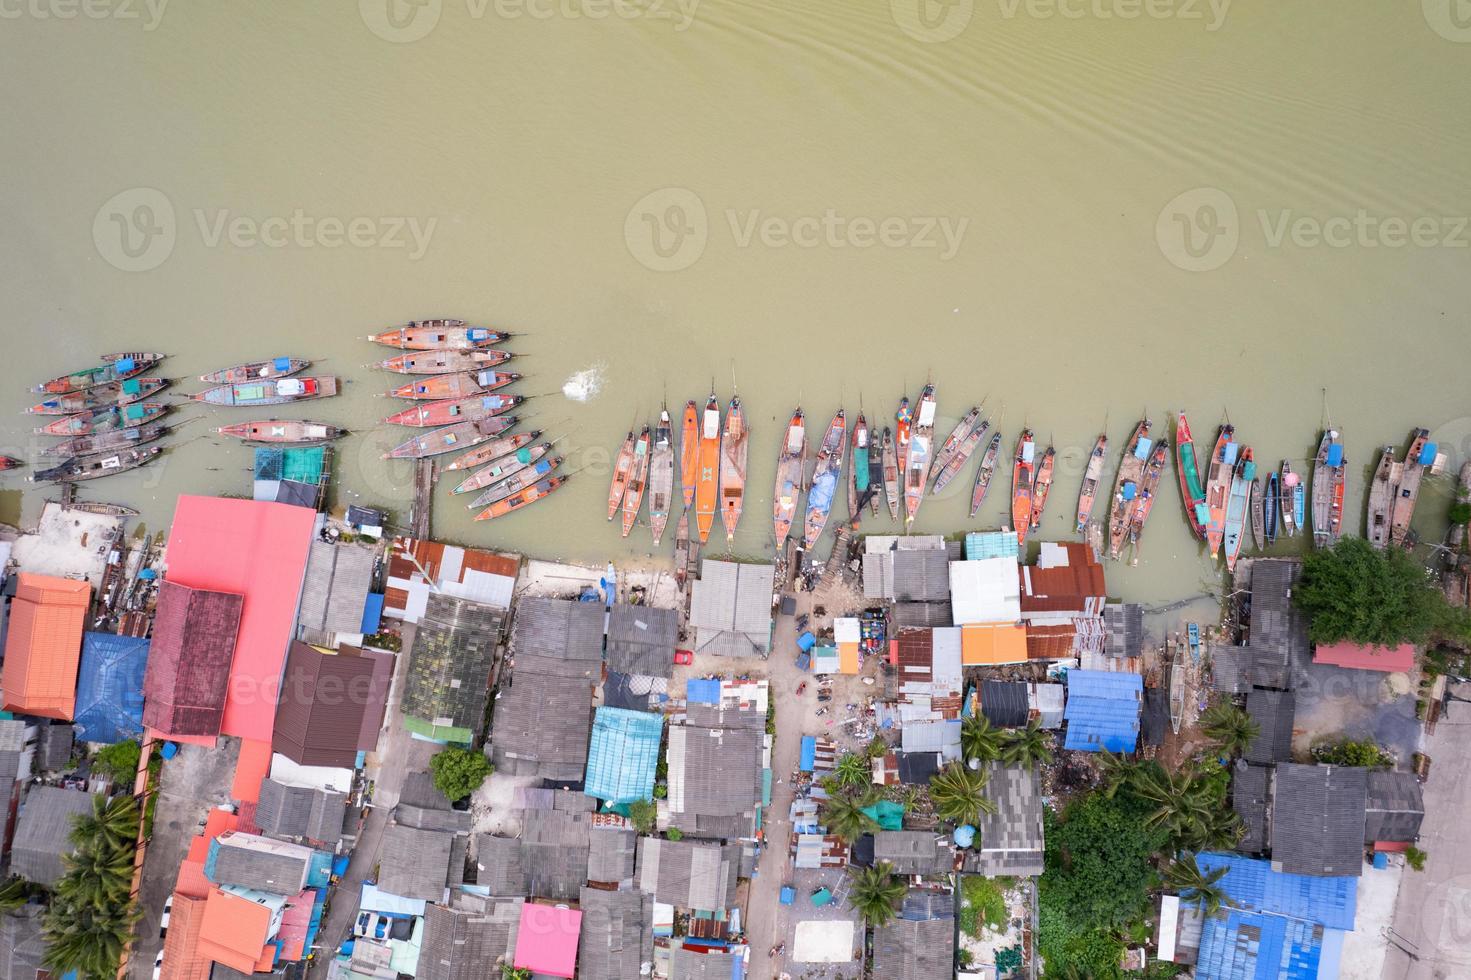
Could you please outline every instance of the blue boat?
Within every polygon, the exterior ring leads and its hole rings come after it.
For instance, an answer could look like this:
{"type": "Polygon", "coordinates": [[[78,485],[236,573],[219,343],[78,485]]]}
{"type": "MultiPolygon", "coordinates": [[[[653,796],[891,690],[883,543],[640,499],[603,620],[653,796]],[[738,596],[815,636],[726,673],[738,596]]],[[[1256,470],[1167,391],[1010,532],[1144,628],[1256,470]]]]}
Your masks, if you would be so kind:
{"type": "Polygon", "coordinates": [[[1201,658],[1201,634],[1199,624],[1195,622],[1190,622],[1187,626],[1187,635],[1190,653],[1193,662],[1198,665],[1201,658]]]}

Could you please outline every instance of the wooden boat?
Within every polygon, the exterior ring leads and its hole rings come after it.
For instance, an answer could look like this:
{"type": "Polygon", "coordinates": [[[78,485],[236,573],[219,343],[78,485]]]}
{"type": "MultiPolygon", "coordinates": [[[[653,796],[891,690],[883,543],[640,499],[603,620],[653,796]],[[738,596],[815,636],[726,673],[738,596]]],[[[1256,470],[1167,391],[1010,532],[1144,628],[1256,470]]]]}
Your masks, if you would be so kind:
{"type": "Polygon", "coordinates": [[[899,488],[900,462],[898,443],[889,427],[885,427],[882,434],[881,452],[883,472],[883,489],[891,519],[898,521],[900,497],[899,488]]]}
{"type": "Polygon", "coordinates": [[[971,428],[960,445],[936,474],[931,492],[938,495],[962,470],[990,429],[989,420],[982,420],[979,424],[971,428]]]}
{"type": "Polygon", "coordinates": [[[1314,462],[1312,477],[1312,528],[1315,547],[1331,547],[1337,542],[1341,533],[1342,511],[1346,478],[1346,457],[1336,429],[1330,428],[1323,433],[1314,462]]]}
{"type": "Polygon", "coordinates": [[[131,378],[124,381],[99,385],[80,392],[73,392],[57,395],[27,409],[28,414],[53,415],[68,415],[126,405],[147,399],[161,391],[170,383],[168,379],[156,378],[131,378]]]}
{"type": "Polygon", "coordinates": [[[701,418],[697,456],[698,472],[695,490],[695,516],[697,537],[701,544],[706,543],[712,530],[717,506],[719,485],[721,420],[718,401],[713,391],[708,397],[701,418]]]}
{"type": "Polygon", "coordinates": [[[483,369],[449,374],[428,376],[422,379],[396,388],[389,393],[393,397],[416,400],[438,400],[466,398],[500,389],[522,379],[520,374],[483,369]]]}
{"type": "Polygon", "coordinates": [[[291,376],[304,370],[311,365],[311,361],[298,358],[278,357],[268,360],[241,364],[200,375],[200,381],[214,385],[238,384],[291,376]]]}
{"type": "Polygon", "coordinates": [[[742,513],[748,460],[749,433],[742,405],[738,397],[733,396],[728,407],[720,450],[720,466],[719,479],[720,511],[728,543],[732,541],[742,513]]]}
{"type": "Polygon", "coordinates": [[[869,430],[868,471],[868,502],[871,515],[875,517],[879,515],[880,502],[885,495],[884,489],[885,479],[885,464],[883,448],[884,434],[869,430]]]}
{"type": "Polygon", "coordinates": [[[1280,511],[1280,486],[1278,472],[1269,470],[1264,492],[1263,508],[1265,544],[1269,547],[1276,542],[1278,534],[1280,511]]]}
{"type": "Polygon", "coordinates": [[[1210,523],[1209,510],[1205,498],[1205,490],[1202,484],[1201,469],[1192,435],[1185,413],[1182,409],[1177,415],[1176,438],[1176,468],[1188,526],[1197,539],[1204,540],[1207,527],[1210,523]]]}
{"type": "Polygon", "coordinates": [[[1246,532],[1252,482],[1255,478],[1256,469],[1251,448],[1246,446],[1241,452],[1233,471],[1227,508],[1223,540],[1223,547],[1228,570],[1233,570],[1242,548],[1246,532]]]}
{"type": "Polygon", "coordinates": [[[691,549],[689,533],[689,508],[685,507],[681,509],[676,531],[676,545],[674,555],[674,573],[676,582],[680,589],[684,589],[688,576],[691,549]]]}
{"type": "Polygon", "coordinates": [[[570,475],[549,477],[530,487],[494,504],[475,516],[474,520],[490,520],[505,516],[523,508],[547,496],[566,483],[570,479],[570,475]]]}
{"type": "Polygon", "coordinates": [[[524,396],[503,394],[484,394],[464,399],[420,403],[384,418],[385,424],[425,427],[449,424],[460,421],[471,421],[497,416],[525,402],[524,396]]]}
{"type": "Polygon", "coordinates": [[[1175,661],[1171,667],[1169,696],[1170,700],[1170,713],[1171,727],[1174,734],[1178,735],[1181,730],[1185,712],[1187,689],[1185,668],[1177,650],[1175,654],[1175,661]]]}
{"type": "Polygon", "coordinates": [[[18,468],[24,465],[23,461],[14,457],[6,456],[0,456],[0,471],[8,470],[18,468]]]}
{"type": "Polygon", "coordinates": [[[1111,500],[1108,539],[1108,553],[1110,558],[1118,560],[1130,528],[1139,491],[1139,483],[1151,450],[1149,435],[1152,424],[1147,417],[1138,423],[1126,447],[1116,478],[1111,500]]]}
{"type": "Polygon", "coordinates": [[[538,429],[493,440],[480,444],[443,467],[443,471],[452,471],[472,469],[509,454],[535,441],[542,434],[538,429]]]}
{"type": "Polygon", "coordinates": [[[783,441],[776,472],[773,504],[774,527],[777,551],[781,553],[795,516],[803,486],[803,470],[806,452],[805,419],[800,406],[791,418],[783,441]]]}
{"type": "Polygon", "coordinates": [[[1418,427],[1413,433],[1393,498],[1394,504],[1391,512],[1389,544],[1406,548],[1412,545],[1411,523],[1424,473],[1435,460],[1437,446],[1429,441],[1429,431],[1418,427]]]}
{"type": "Polygon", "coordinates": [[[1130,545],[1136,549],[1133,561],[1137,563],[1137,550],[1146,523],[1157,500],[1158,486],[1167,467],[1167,442],[1161,438],[1155,445],[1141,473],[1139,480],[1139,488],[1133,512],[1130,516],[1128,537],[1130,545]]]}
{"type": "Polygon", "coordinates": [[[159,423],[112,430],[105,432],[71,437],[42,449],[40,454],[52,457],[66,457],[83,456],[116,451],[150,443],[161,438],[170,431],[170,427],[159,423]]]}
{"type": "Polygon", "coordinates": [[[1002,439],[1000,431],[993,433],[989,444],[979,463],[972,489],[969,517],[974,518],[984,502],[998,462],[1002,439]]]}
{"type": "Polygon", "coordinates": [[[497,349],[475,349],[454,351],[442,350],[400,355],[377,363],[381,369],[396,373],[410,375],[433,375],[476,371],[481,369],[490,368],[506,363],[513,355],[509,352],[497,349]]]}
{"type": "Polygon", "coordinates": [[[463,320],[447,319],[433,319],[424,321],[414,321],[405,326],[369,336],[367,340],[402,350],[424,351],[435,350],[463,350],[485,348],[509,338],[509,333],[493,331],[486,328],[470,326],[463,320]]]}
{"type": "Polygon", "coordinates": [[[941,444],[934,457],[932,468],[937,474],[943,471],[953,456],[958,452],[978,423],[981,412],[980,407],[972,407],[960,420],[941,444]]]}
{"type": "MultiPolygon", "coordinates": [[[[513,452],[493,460],[488,464],[478,469],[450,491],[457,495],[479,491],[492,486],[512,475],[521,472],[545,456],[551,449],[551,443],[542,443],[537,445],[520,447],[513,452]]],[[[478,500],[468,505],[474,507],[482,502],[478,500]]]]}
{"type": "Polygon", "coordinates": [[[1205,529],[1205,538],[1210,555],[1213,559],[1218,556],[1225,531],[1226,512],[1229,499],[1232,476],[1240,448],[1233,442],[1234,428],[1230,423],[1221,426],[1211,454],[1205,481],[1205,503],[1209,516],[1205,529]]]}
{"type": "Polygon", "coordinates": [[[803,544],[804,550],[810,551],[819,539],[824,529],[837,493],[846,449],[846,418],[844,410],[840,409],[834,415],[817,451],[815,469],[808,490],[808,502],[805,516],[803,544]]]}
{"type": "Polygon", "coordinates": [[[533,485],[554,471],[564,461],[561,456],[540,459],[497,481],[485,489],[467,506],[471,509],[491,506],[533,485]]]}
{"type": "Polygon", "coordinates": [[[918,415],[911,431],[904,473],[905,524],[912,523],[915,519],[928,487],[929,476],[934,454],[933,429],[937,409],[934,387],[931,383],[923,389],[920,399],[918,415]]]}
{"type": "Polygon", "coordinates": [[[163,354],[142,353],[105,355],[103,364],[73,372],[32,387],[35,392],[56,395],[80,392],[101,385],[119,382],[138,376],[154,368],[163,358],[163,354]]]}
{"type": "Polygon", "coordinates": [[[32,482],[77,482],[86,481],[128,471],[143,466],[162,453],[162,448],[155,446],[136,447],[109,454],[74,457],[54,467],[32,473],[28,478],[32,482]]]}
{"type": "Polygon", "coordinates": [[[1189,650],[1192,660],[1196,665],[1200,663],[1202,649],[1200,628],[1198,623],[1190,621],[1187,625],[1187,638],[1189,650]]]}
{"type": "Polygon", "coordinates": [[[1048,446],[1037,465],[1032,495],[1031,528],[1035,529],[1039,527],[1052,484],[1056,453],[1054,447],[1048,446]]]}
{"type": "Polygon", "coordinates": [[[864,505],[870,499],[869,482],[869,434],[865,415],[860,411],[853,426],[850,438],[852,458],[850,477],[846,483],[850,520],[857,521],[864,505]]]}
{"type": "Polygon", "coordinates": [[[629,430],[623,443],[614,458],[613,473],[608,498],[608,520],[611,521],[621,506],[628,482],[631,478],[635,462],[634,455],[635,446],[638,438],[633,430],[629,430]]]}
{"type": "Polygon", "coordinates": [[[637,521],[647,484],[649,460],[651,444],[651,431],[648,426],[644,426],[634,448],[634,465],[622,500],[622,537],[627,538],[637,521]]]}
{"type": "Polygon", "coordinates": [[[1400,466],[1394,458],[1394,447],[1386,446],[1381,449],[1381,455],[1371,481],[1367,500],[1366,529],[1367,540],[1375,547],[1382,549],[1389,543],[1392,515],[1398,483],[1395,475],[1400,466]]]}
{"type": "Polygon", "coordinates": [[[1075,530],[1079,533],[1083,533],[1091,519],[1106,460],[1108,440],[1106,433],[1101,433],[1096,440],[1087,464],[1080,489],[1075,520],[1075,530]]]}
{"type": "Polygon", "coordinates": [[[1030,529],[1033,504],[1033,495],[1036,471],[1035,446],[1032,430],[1024,428],[1019,437],[1013,457],[1012,504],[1011,514],[1012,522],[1019,544],[1023,544],[1030,529]]]}
{"type": "Polygon", "coordinates": [[[1262,485],[1259,477],[1253,480],[1250,490],[1250,513],[1252,534],[1254,545],[1257,550],[1262,550],[1265,545],[1265,510],[1263,500],[1262,485]]]}
{"type": "Polygon", "coordinates": [[[684,507],[687,511],[693,506],[699,474],[699,436],[700,418],[698,408],[694,400],[688,400],[682,416],[680,451],[680,473],[684,507]]]}
{"type": "Polygon", "coordinates": [[[330,376],[321,377],[287,378],[218,386],[189,396],[192,400],[220,406],[237,407],[275,405],[335,396],[338,392],[338,379],[330,376]]]}
{"type": "Polygon", "coordinates": [[[37,434],[59,436],[74,436],[114,430],[150,423],[163,416],[170,407],[164,402],[135,402],[125,406],[94,409],[63,417],[33,430],[37,434]]]}
{"type": "Polygon", "coordinates": [[[216,428],[216,433],[256,443],[308,445],[330,442],[346,434],[346,430],[330,425],[306,420],[264,420],[238,423],[216,428]]]}
{"type": "Polygon", "coordinates": [[[672,441],[672,421],[666,406],[661,408],[660,418],[654,432],[649,482],[650,504],[650,523],[654,546],[659,546],[666,527],[673,500],[674,475],[674,451],[672,441]]]}
{"type": "Polygon", "coordinates": [[[405,458],[420,459],[475,446],[514,428],[519,420],[514,416],[500,416],[495,418],[459,423],[417,435],[385,454],[382,458],[405,458]]]}
{"type": "Polygon", "coordinates": [[[1288,459],[1281,462],[1279,494],[1280,513],[1283,532],[1290,537],[1295,536],[1304,527],[1305,513],[1305,489],[1299,475],[1293,471],[1288,459]]]}

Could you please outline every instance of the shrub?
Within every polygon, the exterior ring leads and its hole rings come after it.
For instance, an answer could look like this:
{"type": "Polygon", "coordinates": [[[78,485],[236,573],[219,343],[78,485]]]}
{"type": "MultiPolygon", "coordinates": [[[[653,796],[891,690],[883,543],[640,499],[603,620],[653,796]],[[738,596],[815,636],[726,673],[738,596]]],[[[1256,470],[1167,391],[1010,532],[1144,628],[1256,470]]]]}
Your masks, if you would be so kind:
{"type": "Polygon", "coordinates": [[[1003,889],[999,882],[976,875],[964,876],[961,892],[962,902],[959,914],[960,928],[968,935],[979,938],[985,926],[999,930],[1006,922],[1008,917],[1003,889]]]}
{"type": "Polygon", "coordinates": [[[667,839],[671,841],[679,841],[683,839],[683,833],[679,828],[670,827],[666,832],[667,839]]]}
{"type": "Polygon", "coordinates": [[[430,759],[430,769],[435,787],[451,801],[458,801],[470,795],[494,769],[482,752],[452,746],[440,752],[430,759]]]}
{"type": "Polygon", "coordinates": [[[1412,845],[1406,849],[1405,854],[1406,861],[1413,870],[1420,872],[1424,870],[1428,854],[1419,848],[1412,845]]]}
{"type": "Polygon", "coordinates": [[[129,787],[133,785],[141,754],[141,747],[137,741],[130,740],[107,746],[97,752],[92,764],[93,771],[105,776],[117,784],[129,787]]]}
{"type": "Polygon", "coordinates": [[[1374,768],[1390,767],[1394,765],[1394,758],[1376,744],[1367,740],[1344,740],[1339,742],[1315,747],[1312,754],[1318,762],[1329,765],[1374,768]]]}
{"type": "Polygon", "coordinates": [[[648,800],[639,800],[629,804],[629,817],[638,833],[648,833],[654,828],[657,815],[657,809],[655,804],[648,800]]]}

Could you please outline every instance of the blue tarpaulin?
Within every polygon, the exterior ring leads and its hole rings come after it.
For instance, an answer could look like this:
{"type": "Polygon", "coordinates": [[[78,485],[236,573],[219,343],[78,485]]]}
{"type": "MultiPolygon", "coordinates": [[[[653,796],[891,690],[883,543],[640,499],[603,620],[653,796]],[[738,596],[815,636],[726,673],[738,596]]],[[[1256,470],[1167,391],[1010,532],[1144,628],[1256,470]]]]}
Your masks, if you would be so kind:
{"type": "Polygon", "coordinates": [[[1434,463],[1437,453],[1437,444],[1432,442],[1427,442],[1422,449],[1419,458],[1419,462],[1423,465],[1429,466],[1434,463]]]}
{"type": "Polygon", "coordinates": [[[1326,460],[1328,466],[1335,467],[1342,465],[1344,456],[1342,444],[1335,443],[1329,446],[1326,460]]]}
{"type": "Polygon", "coordinates": [[[275,370],[282,372],[289,371],[291,366],[290,358],[286,357],[278,357],[273,360],[273,366],[275,370]]]}
{"type": "Polygon", "coordinates": [[[1226,464],[1234,466],[1240,450],[1240,445],[1234,442],[1228,442],[1223,449],[1223,460],[1226,464]]]}
{"type": "Polygon", "coordinates": [[[696,679],[688,681],[686,697],[687,702],[714,705],[719,703],[720,697],[720,681],[715,679],[696,679]]]}
{"type": "Polygon", "coordinates": [[[111,744],[140,737],[142,733],[143,696],[142,691],[149,645],[146,639],[103,633],[86,632],[84,636],[79,666],[75,712],[76,740],[111,744]]]}
{"type": "Polygon", "coordinates": [[[1126,481],[1122,486],[1120,492],[1122,499],[1126,501],[1130,501],[1134,499],[1137,494],[1137,485],[1132,481],[1126,481]]]}
{"type": "Polygon", "coordinates": [[[837,472],[827,471],[818,476],[809,490],[808,499],[808,512],[830,510],[837,484],[837,472]]]}
{"type": "Polygon", "coordinates": [[[371,592],[367,594],[360,631],[365,635],[369,635],[377,633],[381,623],[381,618],[385,600],[384,594],[371,592]]]}
{"type": "Polygon", "coordinates": [[[801,741],[800,753],[799,770],[803,772],[813,772],[815,764],[816,739],[812,736],[804,736],[801,741]]]}
{"type": "Polygon", "coordinates": [[[800,650],[809,651],[816,645],[816,637],[809,631],[805,631],[797,638],[797,643],[800,650]]]}
{"type": "Polygon", "coordinates": [[[121,358],[114,362],[116,370],[120,374],[126,374],[134,371],[137,365],[133,358],[128,357],[126,358],[121,358]]]}
{"type": "Polygon", "coordinates": [[[1147,438],[1140,438],[1136,445],[1134,455],[1141,460],[1147,460],[1153,445],[1152,441],[1147,438]]]}

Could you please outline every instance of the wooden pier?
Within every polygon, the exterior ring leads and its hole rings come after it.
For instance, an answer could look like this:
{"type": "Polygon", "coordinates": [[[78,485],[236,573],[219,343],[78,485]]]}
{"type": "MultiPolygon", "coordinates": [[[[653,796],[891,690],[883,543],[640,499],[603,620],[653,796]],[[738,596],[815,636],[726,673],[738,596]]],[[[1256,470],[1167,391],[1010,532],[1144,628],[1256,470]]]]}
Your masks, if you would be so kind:
{"type": "Polygon", "coordinates": [[[434,459],[419,459],[415,465],[414,488],[414,496],[410,514],[411,535],[416,539],[425,540],[429,539],[435,469],[434,459]]]}

